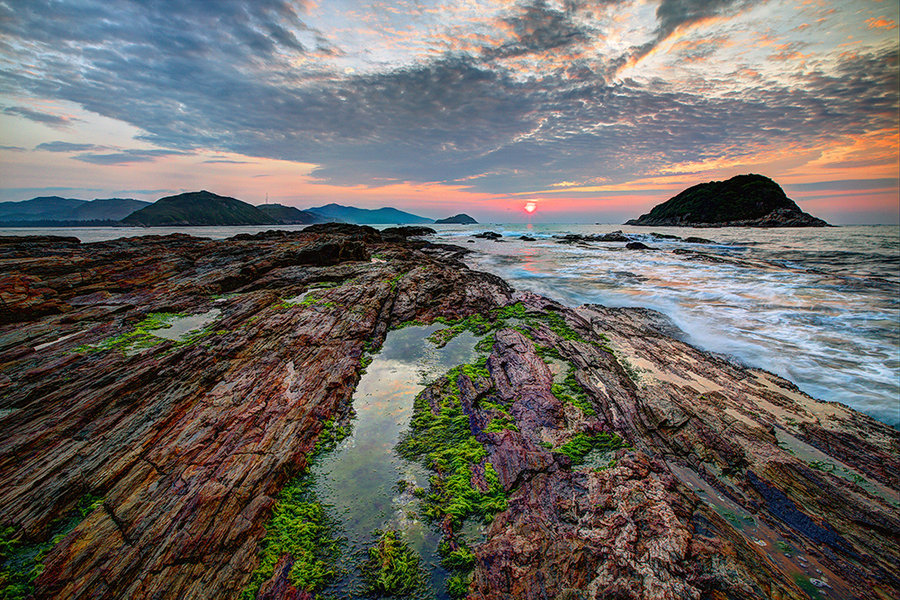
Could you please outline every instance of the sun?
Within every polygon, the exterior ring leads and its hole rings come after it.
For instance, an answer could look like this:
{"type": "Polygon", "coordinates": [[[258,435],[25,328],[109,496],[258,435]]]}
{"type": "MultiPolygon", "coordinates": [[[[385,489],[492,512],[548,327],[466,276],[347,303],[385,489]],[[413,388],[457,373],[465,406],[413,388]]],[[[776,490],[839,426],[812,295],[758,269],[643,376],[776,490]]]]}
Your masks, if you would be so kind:
{"type": "Polygon", "coordinates": [[[529,214],[534,213],[537,208],[537,203],[533,201],[527,201],[524,206],[524,210],[529,214]]]}

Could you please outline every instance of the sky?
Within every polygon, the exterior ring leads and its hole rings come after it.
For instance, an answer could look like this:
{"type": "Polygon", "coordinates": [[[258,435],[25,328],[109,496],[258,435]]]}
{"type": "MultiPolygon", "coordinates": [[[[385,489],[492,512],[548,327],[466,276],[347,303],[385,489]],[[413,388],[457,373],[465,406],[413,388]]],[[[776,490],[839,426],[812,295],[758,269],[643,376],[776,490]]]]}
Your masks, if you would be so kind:
{"type": "Polygon", "coordinates": [[[621,222],[645,212],[690,185],[750,172],[773,177],[805,211],[835,223],[898,223],[900,212],[900,129],[898,59],[900,9],[896,0],[567,0],[363,1],[283,0],[0,0],[0,201],[18,201],[37,196],[155,198],[201,188],[256,204],[267,201],[305,208],[334,202],[368,208],[391,206],[436,219],[463,211],[484,222],[621,222]]]}

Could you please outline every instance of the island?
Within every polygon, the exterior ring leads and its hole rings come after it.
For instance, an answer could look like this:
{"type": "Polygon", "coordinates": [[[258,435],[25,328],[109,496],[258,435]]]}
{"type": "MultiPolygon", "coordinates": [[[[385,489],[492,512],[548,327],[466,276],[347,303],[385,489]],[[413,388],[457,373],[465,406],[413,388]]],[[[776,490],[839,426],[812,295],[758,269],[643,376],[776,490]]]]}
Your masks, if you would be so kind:
{"type": "MultiPolygon", "coordinates": [[[[25,598],[312,598],[337,573],[341,541],[331,538],[321,503],[307,492],[309,465],[354,427],[352,397],[361,376],[392,332],[431,323],[438,327],[427,342],[437,348],[467,334],[477,341],[475,358],[434,377],[414,401],[411,422],[396,451],[430,472],[420,488],[402,483],[420,516],[443,534],[441,550],[452,597],[554,599],[581,588],[616,598],[805,598],[824,588],[830,597],[896,597],[899,591],[898,431],[848,407],[814,400],[774,373],[738,366],[671,336],[675,328],[663,315],[645,309],[566,306],[532,293],[517,292],[496,276],[467,269],[458,259],[466,250],[416,237],[419,229],[401,229],[384,238],[374,227],[321,223],[297,232],[272,231],[215,241],[178,234],[94,243],[50,236],[0,237],[0,399],[1,585],[25,598]],[[469,521],[483,524],[483,538],[468,541],[462,530],[469,521]]],[[[407,575],[419,562],[390,530],[368,552],[372,558],[402,556],[407,575]]]]}
{"type": "Polygon", "coordinates": [[[724,181],[715,181],[696,185],[685,190],[636,219],[628,220],[625,225],[644,226],[721,227],[827,227],[828,223],[801,210],[794,201],[788,198],[781,187],[771,179],[762,175],[749,174],[736,176],[724,181]]]}
{"type": "Polygon", "coordinates": [[[472,217],[464,213],[462,213],[443,219],[438,219],[433,222],[436,224],[478,224],[478,222],[472,217]]]}

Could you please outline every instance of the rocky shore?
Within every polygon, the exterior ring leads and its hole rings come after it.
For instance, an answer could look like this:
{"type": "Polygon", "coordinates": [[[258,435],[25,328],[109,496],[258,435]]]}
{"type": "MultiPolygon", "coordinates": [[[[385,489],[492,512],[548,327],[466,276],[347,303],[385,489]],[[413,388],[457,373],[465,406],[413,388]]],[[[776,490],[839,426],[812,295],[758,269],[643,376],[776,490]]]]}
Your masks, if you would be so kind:
{"type": "Polygon", "coordinates": [[[174,234],[81,245],[75,238],[0,238],[0,561],[0,586],[9,598],[313,598],[317,589],[293,570],[301,557],[283,554],[267,580],[249,593],[279,493],[301,473],[334,423],[352,424],[350,400],[368,354],[376,351],[390,329],[412,322],[446,322],[445,339],[467,329],[481,336],[482,359],[438,377],[417,399],[412,427],[398,450],[433,470],[431,489],[421,491],[423,511],[443,533],[454,594],[480,599],[675,598],[893,598],[900,594],[900,437],[895,430],[845,406],[815,401],[781,378],[700,351],[678,340],[678,332],[658,313],[638,309],[568,308],[534,295],[515,292],[495,276],[469,270],[457,259],[465,250],[409,237],[402,227],[384,236],[370,227],[316,224],[297,233],[271,232],[215,241],[174,234]],[[488,522],[483,542],[466,546],[458,532],[466,518],[488,522]]]}

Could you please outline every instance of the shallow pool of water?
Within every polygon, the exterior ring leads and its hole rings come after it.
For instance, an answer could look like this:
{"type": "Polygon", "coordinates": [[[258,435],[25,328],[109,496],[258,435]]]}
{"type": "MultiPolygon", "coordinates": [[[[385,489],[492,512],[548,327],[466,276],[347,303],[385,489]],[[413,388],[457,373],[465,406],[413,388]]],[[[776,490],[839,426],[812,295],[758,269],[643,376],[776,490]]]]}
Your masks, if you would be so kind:
{"type": "Polygon", "coordinates": [[[352,433],[332,451],[318,458],[311,467],[316,495],[340,526],[340,534],[348,540],[339,566],[345,573],[322,593],[323,597],[364,598],[359,567],[376,538],[375,529],[395,529],[401,532],[409,545],[419,553],[427,570],[430,591],[424,591],[421,597],[445,599],[447,573],[439,564],[437,548],[440,537],[438,532],[417,516],[415,498],[409,490],[402,491],[397,483],[402,480],[427,489],[429,474],[422,465],[404,460],[393,450],[402,435],[407,429],[412,416],[414,399],[424,387],[454,366],[475,361],[476,337],[467,331],[452,340],[439,350],[425,339],[442,325],[409,327],[389,332],[383,346],[363,375],[353,397],[352,433]]]}

